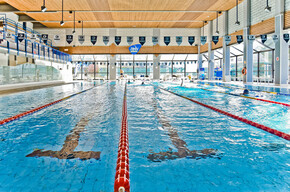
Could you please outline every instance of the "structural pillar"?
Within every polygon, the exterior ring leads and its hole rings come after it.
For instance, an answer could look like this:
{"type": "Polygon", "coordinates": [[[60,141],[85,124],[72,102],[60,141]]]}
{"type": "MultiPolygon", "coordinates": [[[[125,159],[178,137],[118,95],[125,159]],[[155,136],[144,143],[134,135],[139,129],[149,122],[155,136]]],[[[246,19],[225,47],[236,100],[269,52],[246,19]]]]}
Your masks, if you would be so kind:
{"type": "MultiPolygon", "coordinates": [[[[230,47],[228,46],[226,40],[225,42],[225,37],[223,39],[223,64],[222,68],[223,72],[223,82],[229,82],[231,81],[230,66],[230,47]]],[[[225,11],[224,14],[223,23],[224,21],[224,36],[226,36],[228,35],[228,11],[225,11]]]]}
{"type": "Polygon", "coordinates": [[[160,55],[156,54],[154,54],[153,59],[153,80],[159,80],[160,78],[160,55]]]}
{"type": "Polygon", "coordinates": [[[245,75],[243,75],[243,83],[246,83],[251,84],[253,81],[253,47],[254,35],[250,40],[249,35],[250,35],[251,15],[251,0],[245,0],[244,3],[245,3],[244,7],[244,11],[245,19],[244,17],[245,25],[243,30],[244,48],[243,67],[247,69],[247,74],[245,75]]]}
{"type": "Polygon", "coordinates": [[[289,56],[289,52],[288,43],[283,39],[284,21],[284,13],[285,1],[283,0],[275,0],[275,6],[276,4],[275,11],[275,35],[277,35],[278,39],[275,43],[275,51],[274,72],[274,81],[275,85],[286,85],[288,84],[289,70],[288,60],[289,56]]]}
{"type": "Polygon", "coordinates": [[[212,49],[212,43],[213,27],[213,23],[214,22],[210,21],[208,23],[209,28],[208,31],[208,79],[210,80],[214,80],[214,51],[212,49]]]}
{"type": "Polygon", "coordinates": [[[116,64],[117,60],[116,62],[116,55],[110,55],[109,68],[109,80],[116,80],[116,66],[117,68],[116,64]]]}
{"type": "Polygon", "coordinates": [[[198,45],[198,54],[197,69],[197,76],[198,74],[197,79],[201,78],[200,77],[200,70],[202,67],[202,57],[201,50],[200,52],[201,47],[202,46],[198,45]]]}

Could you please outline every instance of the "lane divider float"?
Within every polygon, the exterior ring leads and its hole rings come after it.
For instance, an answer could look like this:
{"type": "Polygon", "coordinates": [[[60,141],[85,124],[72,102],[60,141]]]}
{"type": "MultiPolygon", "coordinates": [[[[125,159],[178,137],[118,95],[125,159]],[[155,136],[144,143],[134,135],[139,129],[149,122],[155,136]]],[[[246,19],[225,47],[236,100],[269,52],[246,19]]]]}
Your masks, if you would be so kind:
{"type": "Polygon", "coordinates": [[[229,95],[241,97],[255,100],[266,102],[270,103],[277,104],[285,106],[290,107],[290,104],[279,102],[269,100],[263,99],[252,97],[247,96],[243,95],[241,95],[230,93],[220,91],[216,91],[202,88],[199,87],[200,89],[213,92],[221,93],[229,95]]]}
{"type": "Polygon", "coordinates": [[[122,120],[121,131],[119,140],[118,153],[117,163],[116,170],[114,186],[114,192],[130,192],[129,168],[129,141],[128,130],[127,109],[127,85],[125,85],[122,114],[122,120]]]}
{"type": "Polygon", "coordinates": [[[289,141],[290,139],[290,134],[285,133],[271,128],[258,123],[252,121],[227,112],[211,106],[205,104],[187,97],[184,96],[173,92],[168,90],[154,85],[156,87],[163,90],[173,94],[175,95],[183,98],[210,109],[225,115],[240,121],[255,127],[265,131],[282,138],[289,141]]]}
{"type": "MultiPolygon", "coordinates": [[[[74,94],[68,96],[63,98],[47,104],[33,109],[16,115],[2,120],[0,121],[0,125],[4,125],[5,124],[21,118],[28,115],[32,114],[41,110],[48,107],[60,102],[68,99],[75,96],[88,91],[96,87],[91,87],[91,88],[84,90],[74,94]]],[[[101,85],[103,85],[102,83],[101,85]]]]}

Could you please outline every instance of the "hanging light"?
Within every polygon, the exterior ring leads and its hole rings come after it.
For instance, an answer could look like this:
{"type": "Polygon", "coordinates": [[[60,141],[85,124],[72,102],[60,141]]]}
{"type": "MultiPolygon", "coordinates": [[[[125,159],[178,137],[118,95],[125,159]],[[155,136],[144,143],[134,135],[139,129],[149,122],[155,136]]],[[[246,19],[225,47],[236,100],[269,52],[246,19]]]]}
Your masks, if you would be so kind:
{"type": "Polygon", "coordinates": [[[217,11],[216,25],[216,34],[219,35],[218,24],[218,17],[221,12],[219,11],[217,11]]]}
{"type": "Polygon", "coordinates": [[[239,26],[240,24],[240,22],[238,18],[238,0],[236,0],[236,20],[235,25],[239,26]]]}
{"type": "Polygon", "coordinates": [[[41,11],[44,12],[48,9],[46,8],[45,4],[45,0],[43,0],[43,5],[41,7],[41,11]]]}
{"type": "Polygon", "coordinates": [[[62,19],[60,23],[61,27],[62,26],[64,25],[64,21],[63,17],[64,9],[63,11],[64,7],[64,2],[63,1],[65,0],[62,0],[62,19]]]}
{"type": "Polygon", "coordinates": [[[75,34],[76,30],[75,32],[75,10],[74,12],[74,30],[73,28],[72,34],[75,34]]]}
{"type": "Polygon", "coordinates": [[[265,12],[270,13],[271,11],[271,7],[269,5],[269,0],[267,0],[266,3],[265,12]]]}

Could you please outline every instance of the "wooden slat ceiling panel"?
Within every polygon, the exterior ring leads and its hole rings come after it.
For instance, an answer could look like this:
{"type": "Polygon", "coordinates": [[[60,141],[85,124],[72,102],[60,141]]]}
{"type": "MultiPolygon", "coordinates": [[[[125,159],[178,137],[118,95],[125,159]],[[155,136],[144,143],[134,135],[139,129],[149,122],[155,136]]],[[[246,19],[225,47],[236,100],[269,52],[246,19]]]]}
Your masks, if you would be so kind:
{"type": "MultiPolygon", "coordinates": [[[[194,22],[197,21],[213,20],[216,16],[216,12],[200,12],[196,13],[174,12],[165,12],[168,11],[172,11],[176,10],[185,11],[215,11],[219,10],[222,11],[231,9],[235,6],[236,0],[142,0],[64,0],[64,10],[129,10],[134,11],[139,10],[166,11],[164,12],[113,12],[103,12],[99,13],[87,12],[76,12],[76,20],[91,20],[98,21],[103,20],[110,21],[106,23],[102,22],[92,22],[84,23],[84,27],[92,27],[96,28],[111,27],[121,28],[134,27],[153,28],[157,27],[174,28],[198,28],[202,26],[202,22],[194,22]],[[141,21],[139,22],[115,22],[119,20],[132,21],[141,21]],[[167,22],[141,22],[145,20],[148,21],[169,21],[167,22]],[[184,22],[187,21],[194,21],[192,22],[184,22]]],[[[0,2],[5,1],[12,6],[21,11],[39,11],[42,4],[42,0],[0,0],[0,2]]],[[[57,21],[61,20],[61,13],[28,13],[26,14],[37,21],[57,21]]],[[[45,2],[48,10],[61,10],[61,0],[50,0],[45,2]]],[[[45,26],[59,29],[60,25],[56,23],[50,23],[42,22],[45,26]]],[[[65,11],[64,20],[73,20],[73,16],[65,11]]],[[[72,23],[67,23],[62,27],[67,28],[72,27],[72,23]]],[[[242,0],[239,1],[241,4],[242,0]]]]}

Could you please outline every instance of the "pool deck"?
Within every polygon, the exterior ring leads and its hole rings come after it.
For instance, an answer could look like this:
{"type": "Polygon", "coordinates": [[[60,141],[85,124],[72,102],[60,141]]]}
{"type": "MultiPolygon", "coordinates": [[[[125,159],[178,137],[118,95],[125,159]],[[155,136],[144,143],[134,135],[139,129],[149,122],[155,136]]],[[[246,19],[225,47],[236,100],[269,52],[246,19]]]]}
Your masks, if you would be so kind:
{"type": "Polygon", "coordinates": [[[57,86],[74,83],[75,82],[67,82],[60,80],[62,81],[52,81],[38,82],[24,83],[14,84],[0,85],[0,96],[16,93],[21,92],[28,91],[32,90],[45,88],[50,87],[57,86]]]}

